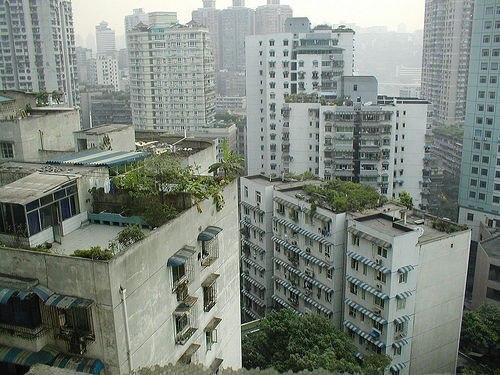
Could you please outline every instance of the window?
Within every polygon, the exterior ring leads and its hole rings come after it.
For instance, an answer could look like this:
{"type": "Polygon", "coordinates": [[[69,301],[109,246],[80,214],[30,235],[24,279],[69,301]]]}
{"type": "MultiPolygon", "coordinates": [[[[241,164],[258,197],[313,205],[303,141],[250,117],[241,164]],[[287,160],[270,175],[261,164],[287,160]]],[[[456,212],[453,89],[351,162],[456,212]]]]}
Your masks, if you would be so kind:
{"type": "Polygon", "coordinates": [[[403,309],[405,308],[406,304],[406,299],[397,299],[397,308],[398,310],[403,309]]]}
{"type": "Polygon", "coordinates": [[[217,292],[216,281],[219,276],[218,274],[211,274],[202,282],[203,292],[203,297],[204,311],[208,313],[216,303],[217,292]]]}
{"type": "Polygon", "coordinates": [[[377,249],[377,255],[379,256],[383,256],[381,257],[387,258],[387,249],[380,246],[378,246],[377,249]]]}
{"type": "Polygon", "coordinates": [[[206,340],[206,345],[207,351],[211,350],[214,343],[217,343],[217,330],[213,330],[211,331],[207,331],[205,332],[206,340]]]}
{"type": "Polygon", "coordinates": [[[405,322],[400,322],[402,323],[395,323],[395,329],[394,329],[396,333],[399,332],[403,332],[405,328],[405,322]]]}
{"type": "Polygon", "coordinates": [[[244,197],[248,197],[248,187],[246,186],[244,186],[244,197]]]}
{"type": "Polygon", "coordinates": [[[201,242],[201,250],[202,248],[201,257],[201,265],[205,267],[209,266],[218,258],[219,254],[219,244],[218,235],[222,230],[221,228],[213,226],[208,226],[204,231],[200,233],[198,237],[198,241],[201,242]]]}
{"type": "Polygon", "coordinates": [[[177,266],[172,266],[172,270],[173,288],[174,289],[181,285],[182,284],[186,281],[187,281],[187,277],[185,263],[184,263],[177,266]]]}
{"type": "Polygon", "coordinates": [[[354,318],[356,317],[356,313],[357,311],[354,307],[350,306],[349,307],[349,316],[350,316],[354,318]]]}
{"type": "Polygon", "coordinates": [[[255,195],[256,201],[257,203],[261,203],[261,193],[257,191],[256,191],[255,195]]]}
{"type": "Polygon", "coordinates": [[[359,261],[355,259],[351,258],[351,268],[356,270],[357,271],[359,267],[359,261]]]}
{"type": "Polygon", "coordinates": [[[327,271],[327,277],[328,279],[332,279],[333,277],[333,268],[329,268],[327,271]]]}
{"type": "MultiPolygon", "coordinates": [[[[401,346],[399,347],[395,347],[394,350],[394,355],[401,355],[401,351],[402,347],[401,346]]],[[[391,373],[394,374],[394,372],[391,373]]]]}
{"type": "Polygon", "coordinates": [[[0,147],[1,157],[4,158],[14,158],[13,144],[5,142],[0,142],[0,147]]]}
{"type": "Polygon", "coordinates": [[[377,271],[375,276],[376,280],[380,281],[384,283],[386,282],[386,275],[380,271],[377,271]]]}
{"type": "Polygon", "coordinates": [[[375,296],[373,298],[374,300],[374,304],[381,307],[382,308],[384,308],[384,300],[381,298],[377,296],[375,296]]]}
{"type": "Polygon", "coordinates": [[[358,287],[358,286],[351,282],[350,283],[350,292],[355,295],[357,295],[358,287]]]}
{"type": "Polygon", "coordinates": [[[408,273],[400,273],[399,276],[399,283],[406,283],[407,281],[407,279],[408,273]]]}
{"type": "Polygon", "coordinates": [[[352,238],[352,244],[358,246],[359,246],[359,237],[353,234],[351,238],[352,238]]]}

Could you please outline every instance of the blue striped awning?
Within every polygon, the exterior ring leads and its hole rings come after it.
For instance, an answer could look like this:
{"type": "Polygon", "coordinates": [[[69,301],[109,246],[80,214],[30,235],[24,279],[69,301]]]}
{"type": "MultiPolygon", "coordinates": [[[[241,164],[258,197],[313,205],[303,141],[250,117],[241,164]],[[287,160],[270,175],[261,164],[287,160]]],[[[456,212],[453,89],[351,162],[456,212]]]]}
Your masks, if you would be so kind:
{"type": "Polygon", "coordinates": [[[367,316],[372,319],[379,323],[384,324],[388,324],[388,321],[372,312],[359,305],[353,301],[347,298],[346,298],[344,302],[346,304],[354,308],[361,313],[366,316],[367,316]]]}
{"type": "Polygon", "coordinates": [[[28,367],[32,366],[36,364],[47,364],[51,362],[56,356],[59,352],[55,347],[49,346],[44,347],[43,349],[37,352],[26,350],[15,347],[0,345],[0,362],[4,362],[28,367]]]}
{"type": "Polygon", "coordinates": [[[209,241],[216,237],[222,230],[223,229],[215,226],[208,226],[204,231],[200,232],[197,238],[197,241],[209,241]]]}
{"type": "Polygon", "coordinates": [[[297,209],[301,208],[299,206],[295,204],[284,199],[278,197],[274,197],[273,199],[274,201],[283,205],[289,208],[297,209]]]}
{"type": "Polygon", "coordinates": [[[409,340],[405,339],[401,339],[401,340],[394,342],[392,345],[393,348],[400,348],[408,344],[409,342],[409,340]]]}
{"type": "Polygon", "coordinates": [[[265,212],[265,211],[261,209],[246,202],[243,201],[239,203],[242,205],[242,206],[254,211],[259,212],[257,213],[264,214],[265,212]]]}
{"type": "Polygon", "coordinates": [[[260,271],[264,272],[265,270],[265,268],[254,261],[244,256],[241,257],[241,258],[243,262],[250,266],[255,268],[260,271]]]}
{"type": "Polygon", "coordinates": [[[290,265],[286,262],[278,258],[274,257],[273,258],[274,262],[278,264],[286,269],[290,272],[291,272],[295,274],[301,278],[309,282],[313,285],[320,289],[321,289],[328,293],[329,292],[333,292],[333,289],[313,278],[309,276],[303,272],[290,265]]]}
{"type": "Polygon", "coordinates": [[[242,289],[244,290],[241,290],[241,293],[248,298],[257,304],[262,307],[265,307],[265,303],[259,298],[255,296],[246,290],[242,289]]]}
{"type": "Polygon", "coordinates": [[[196,251],[194,247],[184,246],[183,248],[176,252],[173,256],[169,258],[167,262],[167,266],[172,267],[177,267],[187,262],[189,259],[196,251]]]}
{"type": "Polygon", "coordinates": [[[294,287],[291,283],[285,280],[281,279],[277,277],[273,277],[275,280],[275,282],[284,287],[288,290],[309,303],[317,309],[317,310],[326,314],[331,314],[332,310],[328,308],[325,307],[306,295],[298,289],[294,287]]]}
{"type": "Polygon", "coordinates": [[[245,313],[254,319],[257,320],[263,318],[256,313],[250,309],[244,306],[242,309],[245,313]]]}
{"type": "Polygon", "coordinates": [[[102,361],[98,359],[88,358],[82,357],[72,356],[65,354],[59,354],[56,358],[52,366],[53,367],[63,368],[85,373],[98,375],[103,371],[105,367],[102,361]]]}
{"type": "Polygon", "coordinates": [[[412,295],[412,292],[410,291],[406,291],[401,293],[400,293],[396,295],[396,298],[399,299],[405,299],[412,295]]]}
{"type": "Polygon", "coordinates": [[[7,304],[9,300],[16,291],[15,289],[5,288],[0,288],[0,304],[7,304]]]}
{"type": "Polygon", "coordinates": [[[306,230],[305,229],[282,218],[273,217],[274,221],[287,227],[298,233],[310,238],[323,244],[329,246],[333,245],[330,241],[326,240],[322,235],[316,234],[306,230]]]}
{"type": "Polygon", "coordinates": [[[397,363],[399,364],[395,364],[390,367],[390,371],[393,372],[397,372],[401,370],[406,367],[406,363],[397,363]]]}
{"type": "Polygon", "coordinates": [[[363,357],[362,353],[358,352],[356,354],[355,352],[355,357],[361,360],[363,360],[364,357],[363,357]]]}
{"type": "Polygon", "coordinates": [[[352,234],[365,239],[369,241],[385,248],[391,248],[391,244],[388,242],[382,239],[380,239],[366,233],[356,229],[356,228],[352,226],[348,228],[348,231],[352,233],[352,234]]]}
{"type": "Polygon", "coordinates": [[[351,282],[356,285],[370,293],[382,299],[386,300],[390,299],[390,297],[384,293],[364,282],[350,275],[347,275],[346,278],[347,281],[351,282]]]}
{"type": "Polygon", "coordinates": [[[374,261],[367,258],[357,253],[349,251],[347,254],[350,257],[361,262],[362,263],[367,265],[385,274],[387,274],[391,273],[391,270],[376,263],[374,261]]]}
{"type": "Polygon", "coordinates": [[[6,304],[11,297],[17,292],[17,296],[22,300],[26,299],[29,295],[36,294],[44,303],[53,293],[51,290],[41,285],[35,285],[37,286],[31,287],[27,290],[21,290],[10,288],[4,288],[0,287],[0,304],[6,304]]]}
{"type": "Polygon", "coordinates": [[[291,250],[298,254],[299,256],[304,258],[317,265],[328,269],[334,269],[334,267],[318,258],[315,257],[310,254],[307,253],[298,247],[283,240],[273,235],[272,239],[274,242],[279,244],[289,250],[291,250]]]}
{"type": "Polygon", "coordinates": [[[400,317],[399,317],[395,319],[394,318],[394,323],[398,323],[397,324],[409,321],[411,320],[411,317],[407,315],[405,315],[400,317]]]}
{"type": "Polygon", "coordinates": [[[265,234],[265,230],[261,228],[256,225],[252,224],[245,220],[240,220],[240,224],[241,224],[254,230],[255,230],[260,233],[265,234]]]}
{"type": "Polygon", "coordinates": [[[344,321],[344,326],[353,331],[357,334],[373,344],[380,348],[384,348],[385,344],[384,343],[380,341],[375,339],[374,337],[367,333],[362,330],[350,322],[348,321],[344,321]]]}
{"type": "Polygon", "coordinates": [[[263,254],[267,251],[256,244],[253,243],[243,238],[241,239],[242,243],[243,243],[247,245],[258,252],[258,253],[263,254]]]}
{"type": "Polygon", "coordinates": [[[406,266],[405,266],[398,269],[398,272],[401,273],[406,273],[412,270],[414,270],[414,266],[410,265],[406,266]]]}
{"type": "Polygon", "coordinates": [[[286,308],[293,308],[290,304],[278,296],[273,294],[272,299],[273,300],[282,306],[286,308]]]}
{"type": "Polygon", "coordinates": [[[45,301],[45,305],[50,306],[56,307],[61,309],[82,308],[86,308],[90,307],[94,302],[91,300],[63,295],[58,294],[54,294],[45,301]]]}
{"type": "Polygon", "coordinates": [[[258,288],[258,289],[263,290],[265,289],[265,286],[260,283],[254,279],[250,276],[245,273],[242,273],[241,275],[243,279],[244,279],[250,283],[251,284],[258,288]]]}

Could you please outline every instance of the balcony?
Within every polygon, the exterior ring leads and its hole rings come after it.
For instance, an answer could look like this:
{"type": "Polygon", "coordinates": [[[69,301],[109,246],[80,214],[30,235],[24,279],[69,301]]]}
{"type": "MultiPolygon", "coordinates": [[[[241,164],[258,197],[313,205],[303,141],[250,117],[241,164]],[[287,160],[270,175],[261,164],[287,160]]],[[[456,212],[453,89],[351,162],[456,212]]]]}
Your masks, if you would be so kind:
{"type": "Polygon", "coordinates": [[[0,323],[0,332],[3,333],[14,336],[29,340],[35,340],[45,335],[48,331],[47,327],[41,326],[31,328],[0,323]]]}
{"type": "Polygon", "coordinates": [[[197,329],[192,327],[188,327],[188,328],[176,335],[175,339],[175,343],[178,345],[184,345],[193,335],[197,330],[197,329]]]}

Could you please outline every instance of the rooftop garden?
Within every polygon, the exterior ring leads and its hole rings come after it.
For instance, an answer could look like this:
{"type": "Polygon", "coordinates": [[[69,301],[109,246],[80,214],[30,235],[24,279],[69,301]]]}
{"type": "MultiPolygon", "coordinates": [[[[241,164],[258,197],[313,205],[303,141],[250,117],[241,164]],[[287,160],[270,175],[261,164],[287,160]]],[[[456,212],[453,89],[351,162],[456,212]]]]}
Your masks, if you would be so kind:
{"type": "Polygon", "coordinates": [[[304,191],[310,195],[315,205],[327,204],[334,212],[361,211],[367,209],[379,207],[387,200],[382,196],[373,188],[367,185],[356,183],[349,181],[335,180],[329,181],[325,184],[320,186],[308,185],[304,186],[304,191]]]}

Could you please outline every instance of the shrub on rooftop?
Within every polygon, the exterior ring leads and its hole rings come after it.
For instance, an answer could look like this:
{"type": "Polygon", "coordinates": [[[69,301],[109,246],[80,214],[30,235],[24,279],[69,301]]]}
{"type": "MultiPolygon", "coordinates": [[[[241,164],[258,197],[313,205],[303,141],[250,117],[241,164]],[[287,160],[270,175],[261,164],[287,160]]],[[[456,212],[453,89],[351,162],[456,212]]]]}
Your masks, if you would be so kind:
{"type": "Polygon", "coordinates": [[[75,250],[72,256],[86,258],[96,260],[109,260],[113,257],[113,253],[108,249],[103,249],[99,246],[94,246],[89,249],[85,249],[75,250]]]}

